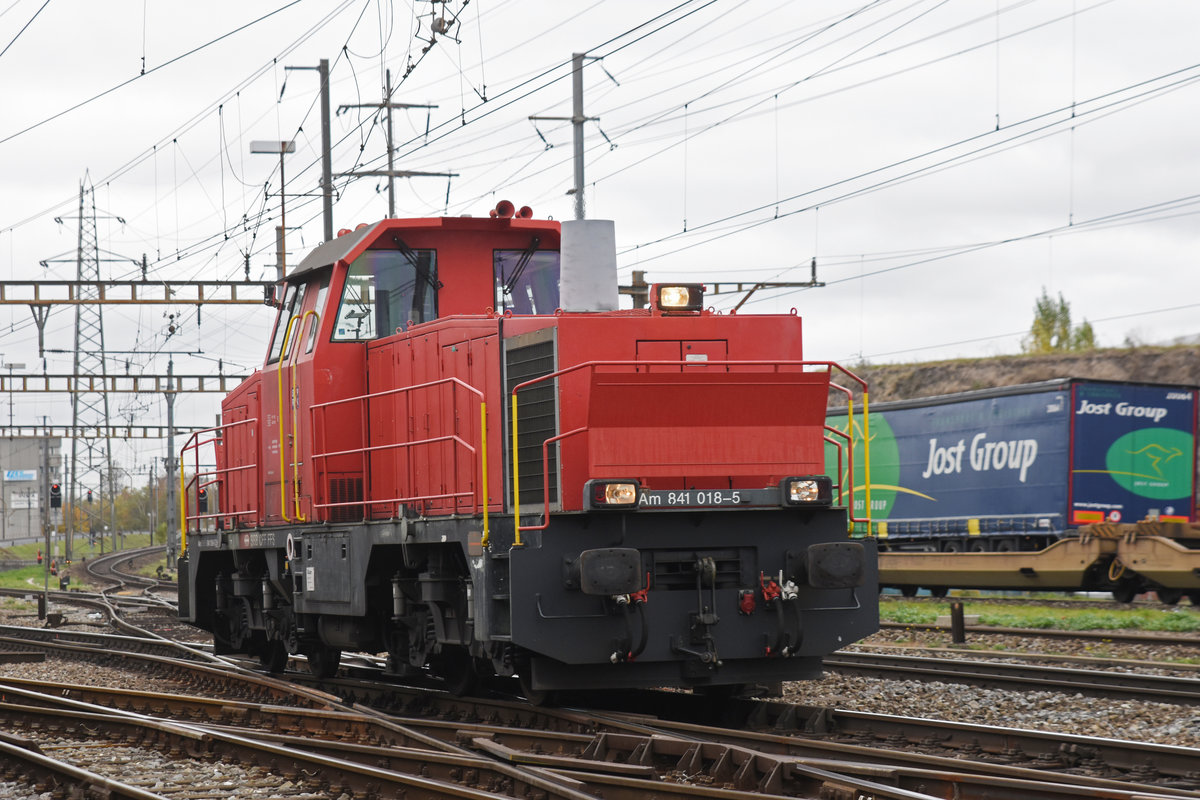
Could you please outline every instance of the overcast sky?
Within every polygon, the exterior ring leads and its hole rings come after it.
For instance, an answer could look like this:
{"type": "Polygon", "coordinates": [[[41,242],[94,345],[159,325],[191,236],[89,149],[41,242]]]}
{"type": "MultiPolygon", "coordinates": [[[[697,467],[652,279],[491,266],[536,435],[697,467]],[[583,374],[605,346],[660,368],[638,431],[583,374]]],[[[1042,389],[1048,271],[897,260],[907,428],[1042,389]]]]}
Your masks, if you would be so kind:
{"type": "MultiPolygon", "coordinates": [[[[155,279],[241,278],[248,253],[254,279],[273,277],[279,206],[278,158],[248,153],[251,139],[295,139],[298,147],[287,159],[288,260],[294,264],[321,239],[317,73],[285,70],[331,60],[333,106],[378,103],[390,68],[397,102],[437,106],[395,112],[397,168],[444,174],[397,182],[397,216],[484,214],[502,198],[560,220],[573,217],[570,126],[528,117],[571,114],[570,54],[591,55],[585,73],[587,216],[615,219],[622,281],[638,268],[652,281],[807,281],[814,257],[822,288],[758,291],[741,312],[799,312],[805,319],[807,357],[856,365],[1018,353],[1041,290],[1068,300],[1074,320],[1091,320],[1102,347],[1195,335],[1200,308],[1197,212],[1200,207],[1200,3],[1163,0],[910,0],[794,2],[747,0],[547,2],[496,0],[403,3],[379,0],[171,3],[129,0],[0,0],[0,280],[73,279],[80,183],[94,187],[104,277],[136,278],[143,253],[155,279]],[[430,44],[433,8],[449,28],[430,44]]],[[[108,370],[163,373],[171,357],[177,373],[247,372],[263,359],[270,308],[105,307],[105,348],[118,352],[108,370]]],[[[334,116],[334,172],[385,168],[384,128],[370,109],[352,109],[334,116]]],[[[375,178],[336,180],[335,229],[380,219],[387,214],[386,184],[375,178]]],[[[0,355],[40,372],[35,329],[27,306],[0,307],[0,355]]],[[[58,307],[47,326],[47,371],[71,372],[74,314],[58,307]]],[[[70,421],[66,400],[33,396],[14,399],[14,422],[70,421]]],[[[156,420],[166,412],[161,397],[113,398],[113,415],[156,420]]],[[[211,395],[179,402],[178,422],[211,423],[219,398],[211,395]]],[[[129,448],[142,464],[162,449],[156,442],[129,448]]],[[[726,310],[744,298],[730,293],[709,301],[726,310]]]]}

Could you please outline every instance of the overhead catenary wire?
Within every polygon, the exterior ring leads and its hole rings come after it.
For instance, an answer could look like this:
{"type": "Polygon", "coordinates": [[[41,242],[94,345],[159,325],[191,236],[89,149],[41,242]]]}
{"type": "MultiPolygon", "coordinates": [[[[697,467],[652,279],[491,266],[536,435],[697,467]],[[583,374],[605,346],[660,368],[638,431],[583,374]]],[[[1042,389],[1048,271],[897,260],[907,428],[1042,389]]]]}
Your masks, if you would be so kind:
{"type": "Polygon", "coordinates": [[[50,0],[45,0],[34,14],[8,43],[0,53],[0,59],[4,56],[12,46],[25,32],[41,13],[49,4],[50,0]]]}
{"type": "MultiPolygon", "coordinates": [[[[460,191],[456,182],[455,191],[455,204],[464,208],[480,197],[486,196],[484,190],[489,182],[491,190],[512,178],[519,178],[526,170],[521,168],[526,164],[535,165],[542,170],[553,169],[562,162],[558,153],[545,154],[532,149],[524,150],[514,147],[511,151],[496,155],[490,162],[494,168],[487,174],[487,181],[478,182],[471,186],[469,191],[460,191]]],[[[221,228],[220,239],[224,240],[237,225],[235,219],[223,220],[217,217],[216,224],[212,226],[212,239],[202,235],[196,236],[186,233],[182,235],[180,254],[185,261],[188,269],[212,269],[214,263],[220,263],[219,258],[214,262],[212,253],[220,251],[215,229],[221,228]]],[[[254,209],[241,216],[248,221],[245,227],[261,224],[271,213],[269,208],[265,208],[259,197],[255,197],[254,209]]],[[[476,120],[468,120],[469,124],[464,132],[468,136],[481,138],[500,129],[496,125],[478,124],[476,120]]],[[[198,174],[188,178],[189,168],[192,173],[203,172],[202,160],[193,160],[187,167],[182,156],[179,162],[181,176],[184,184],[198,180],[198,174]]],[[[303,199],[296,202],[298,220],[305,218],[314,208],[311,200],[303,199]]],[[[414,154],[421,159],[432,158],[440,146],[415,149],[414,154]]],[[[159,265],[160,275],[173,268],[175,254],[171,254],[159,265]]],[[[258,247],[258,252],[266,251],[274,245],[269,237],[262,237],[258,247]]],[[[735,220],[711,228],[709,232],[717,231],[727,226],[730,231],[735,230],[739,221],[735,220]]],[[[197,151],[194,147],[182,142],[181,155],[194,156],[197,151]]],[[[445,139],[443,143],[456,145],[467,139],[460,134],[445,139]]],[[[235,265],[226,265],[222,267],[240,273],[242,266],[240,261],[235,265]]],[[[781,199],[779,190],[769,196],[772,206],[781,199]]],[[[613,158],[598,147],[592,152],[598,157],[613,158]]],[[[689,228],[693,229],[705,220],[699,218],[690,220],[689,228]]],[[[292,184],[293,168],[289,162],[289,184],[292,184]]],[[[203,230],[203,225],[193,225],[193,233],[203,230]]],[[[378,137],[367,141],[367,146],[378,143],[378,137]]],[[[163,231],[163,236],[169,240],[172,236],[171,232],[163,231]]],[[[289,222],[292,218],[292,205],[289,198],[289,222]]],[[[479,161],[483,163],[485,151],[481,148],[479,161]]],[[[648,126],[646,132],[659,133],[654,128],[648,126]]],[[[1013,26],[1006,25],[1006,39],[1013,26]]],[[[339,190],[347,189],[347,183],[340,183],[339,190]]],[[[781,99],[778,106],[786,108],[787,104],[781,99]]],[[[698,115],[699,104],[692,108],[698,115]]],[[[630,142],[626,141],[622,146],[627,148],[630,142]]],[[[476,8],[480,9],[482,4],[477,3],[476,8]]],[[[243,239],[239,233],[239,245],[243,239]]],[[[626,79],[626,75],[621,75],[622,81],[626,79]]],[[[207,203],[208,208],[212,208],[212,203],[207,203]]],[[[639,257],[646,255],[644,250],[639,257]]],[[[171,191],[164,186],[164,191],[171,191]]],[[[254,186],[261,185],[255,181],[254,186]]],[[[164,197],[165,202],[171,202],[164,197]]],[[[297,170],[296,175],[302,174],[297,170]]]]}
{"type": "MultiPolygon", "coordinates": [[[[1164,91],[1188,87],[1200,81],[1200,64],[1195,64],[1102,94],[1076,105],[1057,108],[1002,127],[1000,132],[1042,123],[1034,129],[1016,134],[1001,144],[1042,133],[1055,126],[1084,124],[1076,121],[1079,117],[1101,113],[1164,91]],[[1117,95],[1140,89],[1144,90],[1129,99],[1111,101],[1092,109],[1080,111],[1078,105],[1103,102],[1117,95]],[[1050,118],[1072,113],[1076,115],[1044,122],[1050,118]],[[1162,86],[1150,86],[1170,79],[1175,79],[1162,86]]],[[[985,131],[872,169],[849,177],[784,198],[781,203],[793,202],[826,190],[837,188],[948,152],[993,136],[997,131],[985,131]]],[[[839,202],[907,180],[954,162],[995,150],[998,144],[986,144],[961,155],[957,155],[928,166],[918,167],[897,176],[885,178],[861,188],[849,190],[831,199],[824,199],[794,210],[779,213],[779,218],[806,212],[817,206],[839,202]]],[[[681,238],[691,238],[702,230],[770,210],[773,204],[769,202],[693,226],[688,232],[675,232],[629,247],[620,254],[681,238]]],[[[643,262],[675,253],[714,241],[710,238],[655,256],[640,256],[643,262]]],[[[773,217],[745,223],[742,231],[775,221],[773,217]]]]}
{"type": "Polygon", "coordinates": [[[44,125],[109,95],[151,74],[164,69],[226,39],[269,19],[303,1],[301,0],[292,0],[282,6],[247,23],[150,69],[26,127],[0,138],[0,146],[37,129],[44,125]]]}

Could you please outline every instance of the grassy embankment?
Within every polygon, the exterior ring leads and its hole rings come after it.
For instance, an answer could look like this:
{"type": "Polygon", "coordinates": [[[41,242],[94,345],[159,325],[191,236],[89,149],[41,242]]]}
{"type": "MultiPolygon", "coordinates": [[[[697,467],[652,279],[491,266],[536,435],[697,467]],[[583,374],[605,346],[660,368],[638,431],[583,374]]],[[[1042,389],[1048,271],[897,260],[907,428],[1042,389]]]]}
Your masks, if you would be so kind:
{"type": "MultiPolygon", "coordinates": [[[[978,615],[980,624],[989,626],[1080,631],[1093,630],[1132,630],[1178,632],[1200,631],[1200,609],[1186,605],[1170,608],[1088,608],[1088,603],[1081,603],[1079,608],[1048,607],[1040,605],[1032,598],[1029,605],[990,605],[963,599],[965,614],[978,615]]],[[[880,620],[905,624],[934,624],[938,616],[950,614],[950,602],[936,603],[895,601],[883,603],[880,610],[880,620]]]]}
{"type": "MultiPolygon", "coordinates": [[[[39,550],[45,551],[40,544],[23,544],[0,549],[0,588],[11,589],[42,589],[45,585],[46,559],[43,564],[11,569],[6,569],[6,561],[34,561],[39,550]]],[[[93,558],[101,553],[99,546],[89,544],[85,537],[75,539],[74,548],[75,563],[71,565],[59,564],[59,575],[50,577],[50,588],[56,591],[59,587],[59,579],[62,574],[82,576],[82,571],[76,569],[81,560],[93,558]]],[[[150,542],[149,534],[129,534],[122,537],[122,549],[132,549],[148,546],[150,542]]],[[[105,554],[111,551],[111,538],[105,540],[105,554]]],[[[73,579],[72,586],[77,585],[77,581],[73,579]]],[[[60,553],[62,545],[59,541],[60,553]]]]}

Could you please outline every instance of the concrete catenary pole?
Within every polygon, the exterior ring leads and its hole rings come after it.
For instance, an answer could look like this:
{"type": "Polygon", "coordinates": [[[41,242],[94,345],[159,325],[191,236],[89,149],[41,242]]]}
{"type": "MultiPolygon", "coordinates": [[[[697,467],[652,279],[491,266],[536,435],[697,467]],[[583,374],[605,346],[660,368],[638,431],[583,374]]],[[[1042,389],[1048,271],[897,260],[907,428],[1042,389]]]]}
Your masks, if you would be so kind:
{"type": "Polygon", "coordinates": [[[584,180],[584,124],[587,120],[583,113],[583,67],[584,53],[574,53],[572,57],[573,99],[573,107],[571,120],[573,125],[575,203],[575,219],[580,220],[585,219],[584,180]]]}
{"type": "Polygon", "coordinates": [[[176,517],[177,501],[175,476],[174,441],[174,412],[175,388],[171,380],[173,373],[173,358],[168,364],[168,384],[165,394],[167,405],[167,439],[168,443],[166,460],[167,482],[167,541],[168,563],[173,563],[177,554],[177,544],[179,533],[176,517]]]}
{"type": "Polygon", "coordinates": [[[329,63],[328,59],[321,59],[318,66],[321,88],[322,153],[323,230],[324,241],[331,241],[333,237],[332,192],[332,156],[331,151],[330,88],[329,63]]]}

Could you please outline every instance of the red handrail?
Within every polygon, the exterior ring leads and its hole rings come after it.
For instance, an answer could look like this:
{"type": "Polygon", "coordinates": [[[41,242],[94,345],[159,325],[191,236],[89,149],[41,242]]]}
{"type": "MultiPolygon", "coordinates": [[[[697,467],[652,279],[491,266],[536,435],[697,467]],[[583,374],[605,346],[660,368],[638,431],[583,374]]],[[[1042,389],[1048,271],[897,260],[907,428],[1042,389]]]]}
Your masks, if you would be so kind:
{"type": "MultiPolygon", "coordinates": [[[[258,423],[259,418],[249,418],[193,432],[184,443],[180,450],[180,505],[181,551],[186,552],[186,537],[189,522],[205,519],[235,518],[258,514],[258,507],[239,511],[219,512],[208,514],[188,514],[188,491],[193,488],[197,490],[215,485],[218,489],[217,501],[220,502],[225,494],[226,474],[251,470],[258,472],[257,458],[254,464],[216,469],[200,470],[200,448],[223,441],[224,432],[237,426],[258,423]],[[186,455],[190,451],[194,453],[194,468],[191,480],[185,478],[186,455]],[[201,440],[202,436],[214,433],[218,434],[201,440]]],[[[253,484],[257,486],[257,480],[252,479],[253,484]]]]}
{"type": "MultiPolygon", "coordinates": [[[[488,500],[486,486],[487,463],[483,455],[485,449],[453,433],[405,442],[395,442],[336,450],[318,450],[317,429],[321,433],[319,447],[326,447],[325,431],[327,427],[324,423],[327,412],[334,407],[352,403],[359,404],[363,432],[367,431],[366,418],[370,401],[389,396],[411,393],[441,386],[450,386],[455,391],[460,388],[479,401],[481,409],[480,440],[486,439],[486,405],[484,392],[454,376],[416,385],[385,390],[313,405],[310,410],[312,427],[314,432],[312,459],[326,462],[332,457],[359,454],[361,458],[361,468],[364,475],[369,472],[369,457],[371,453],[404,448],[410,455],[413,448],[447,442],[454,444],[452,471],[457,482],[459,453],[464,452],[478,465],[477,482],[479,498],[476,503],[477,488],[429,494],[405,494],[396,497],[365,499],[361,501],[331,502],[313,502],[313,508],[331,508],[363,505],[367,506],[394,505],[398,509],[401,504],[443,499],[471,497],[470,513],[476,513],[482,506],[485,516],[488,500]],[[322,424],[318,425],[318,414],[322,424]]],[[[413,474],[410,461],[409,476],[413,474]]]]}

